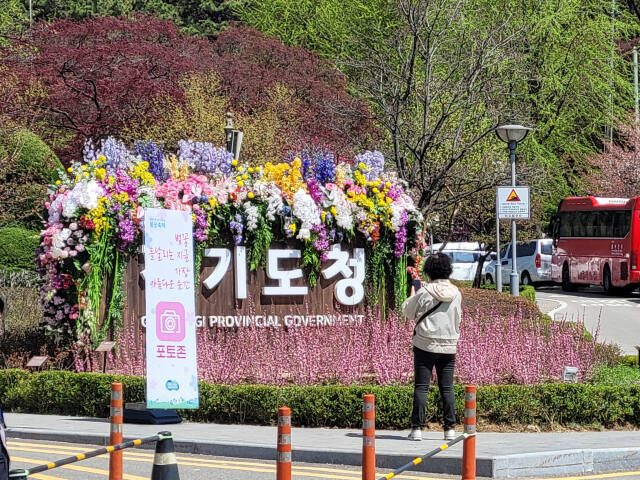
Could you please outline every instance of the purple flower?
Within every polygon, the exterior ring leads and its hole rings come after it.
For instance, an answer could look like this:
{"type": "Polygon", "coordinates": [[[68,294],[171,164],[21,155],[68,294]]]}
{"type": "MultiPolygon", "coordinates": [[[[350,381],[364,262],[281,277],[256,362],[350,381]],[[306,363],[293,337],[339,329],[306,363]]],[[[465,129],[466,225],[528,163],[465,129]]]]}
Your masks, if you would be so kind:
{"type": "Polygon", "coordinates": [[[123,143],[112,137],[109,137],[101,141],[101,146],[99,150],[95,152],[95,159],[100,155],[105,156],[107,160],[106,165],[106,169],[111,172],[116,172],[117,170],[126,168],[128,159],[130,154],[127,148],[123,143]]]}
{"type": "Polygon", "coordinates": [[[164,155],[161,147],[156,144],[151,140],[147,141],[136,141],[134,146],[137,154],[141,157],[143,161],[147,161],[149,164],[149,172],[153,175],[155,179],[163,182],[167,180],[169,176],[165,170],[164,161],[164,155]]]}
{"type": "Polygon", "coordinates": [[[194,142],[191,140],[181,140],[177,143],[179,147],[178,154],[179,159],[188,163],[195,171],[211,175],[219,172],[228,175],[232,173],[231,163],[233,159],[233,154],[220,147],[214,147],[211,143],[205,142],[194,142]]]}
{"type": "Polygon", "coordinates": [[[204,242],[207,238],[207,231],[206,233],[207,225],[207,215],[206,211],[200,208],[195,211],[195,222],[194,237],[197,241],[204,242]]]}
{"type": "Polygon", "coordinates": [[[118,222],[118,234],[121,242],[120,247],[120,251],[124,251],[124,250],[128,244],[133,242],[135,238],[135,226],[132,220],[128,219],[124,219],[118,222]]]}
{"type": "Polygon", "coordinates": [[[355,164],[364,163],[368,167],[368,171],[363,173],[368,181],[378,180],[383,172],[385,163],[384,156],[380,151],[370,151],[368,150],[363,153],[355,156],[354,160],[355,164]]]}
{"type": "Polygon", "coordinates": [[[241,215],[238,214],[234,215],[235,221],[231,221],[229,225],[231,231],[233,235],[234,241],[236,245],[240,245],[243,239],[242,234],[244,229],[244,225],[242,223],[242,219],[241,215]]]}

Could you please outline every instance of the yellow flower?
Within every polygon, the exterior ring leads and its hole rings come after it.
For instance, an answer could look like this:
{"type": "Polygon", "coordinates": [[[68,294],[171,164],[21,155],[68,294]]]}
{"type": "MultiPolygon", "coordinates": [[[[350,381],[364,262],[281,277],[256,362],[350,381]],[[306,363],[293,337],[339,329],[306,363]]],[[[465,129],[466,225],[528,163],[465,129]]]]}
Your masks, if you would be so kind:
{"type": "Polygon", "coordinates": [[[61,183],[61,181],[60,180],[56,180],[55,184],[58,185],[62,184],[61,183]]]}
{"type": "Polygon", "coordinates": [[[244,182],[241,180],[239,181],[238,182],[238,187],[242,187],[244,186],[244,182]]]}
{"type": "Polygon", "coordinates": [[[249,167],[248,170],[249,173],[253,173],[254,172],[254,168],[253,167],[249,167]]]}
{"type": "Polygon", "coordinates": [[[391,197],[386,197],[385,199],[387,204],[393,203],[392,202],[392,201],[391,197]]]}
{"type": "Polygon", "coordinates": [[[374,194],[378,194],[379,193],[379,189],[375,187],[372,190],[374,194]]]}
{"type": "Polygon", "coordinates": [[[254,193],[252,192],[248,192],[247,196],[248,196],[249,199],[253,199],[254,197],[254,193]]]}
{"type": "Polygon", "coordinates": [[[323,222],[325,221],[327,213],[325,212],[327,211],[322,211],[321,214],[321,218],[323,222]]]}
{"type": "Polygon", "coordinates": [[[209,204],[211,208],[216,208],[214,207],[218,206],[218,202],[217,199],[213,198],[209,198],[209,204]]]}
{"type": "Polygon", "coordinates": [[[385,185],[386,188],[390,188],[391,187],[391,183],[390,182],[386,182],[385,185]]]}
{"type": "Polygon", "coordinates": [[[237,176],[234,178],[238,181],[242,180],[242,177],[241,176],[237,176]]]}
{"type": "Polygon", "coordinates": [[[86,170],[86,165],[82,165],[81,168],[82,170],[86,170]]]}
{"type": "Polygon", "coordinates": [[[67,172],[71,173],[73,170],[70,166],[68,169],[67,167],[67,172]]]}
{"type": "Polygon", "coordinates": [[[331,213],[334,217],[337,216],[337,211],[335,207],[336,206],[331,206],[330,211],[331,213]]]}
{"type": "Polygon", "coordinates": [[[231,165],[233,166],[237,166],[238,165],[238,161],[235,159],[231,161],[231,165]]]}
{"type": "Polygon", "coordinates": [[[366,165],[362,162],[361,161],[358,165],[358,169],[359,168],[363,170],[367,169],[366,165]]]}
{"type": "Polygon", "coordinates": [[[108,178],[108,182],[111,186],[112,185],[115,183],[115,178],[113,176],[109,176],[108,178]]]}
{"type": "Polygon", "coordinates": [[[293,223],[289,225],[289,227],[294,235],[296,232],[296,225],[293,223]]]}
{"type": "Polygon", "coordinates": [[[104,180],[104,179],[106,175],[106,170],[103,168],[98,168],[95,173],[97,178],[100,180],[104,180]]]}
{"type": "Polygon", "coordinates": [[[242,176],[242,180],[243,178],[244,180],[248,179],[248,175],[247,174],[243,174],[242,176]]]}

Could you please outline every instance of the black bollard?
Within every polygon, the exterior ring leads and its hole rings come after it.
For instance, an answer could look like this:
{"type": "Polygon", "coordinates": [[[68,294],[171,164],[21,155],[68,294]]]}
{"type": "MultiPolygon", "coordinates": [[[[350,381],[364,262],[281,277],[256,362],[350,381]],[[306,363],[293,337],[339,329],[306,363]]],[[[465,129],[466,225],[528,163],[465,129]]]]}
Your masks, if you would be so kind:
{"type": "Polygon", "coordinates": [[[161,432],[157,434],[160,437],[156,444],[154,459],[151,476],[151,480],[179,480],[179,473],[175,453],[175,449],[171,432],[161,432]]]}

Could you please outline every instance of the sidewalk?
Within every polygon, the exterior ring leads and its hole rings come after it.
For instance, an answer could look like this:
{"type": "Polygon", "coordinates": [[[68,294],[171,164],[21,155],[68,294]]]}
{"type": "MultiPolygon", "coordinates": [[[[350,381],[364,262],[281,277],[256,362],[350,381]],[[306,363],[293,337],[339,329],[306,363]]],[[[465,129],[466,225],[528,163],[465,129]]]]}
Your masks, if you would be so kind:
{"type": "MultiPolygon", "coordinates": [[[[640,470],[640,431],[612,431],[607,432],[531,433],[479,433],[477,437],[477,476],[497,478],[573,475],[640,470]]],[[[125,440],[154,434],[160,431],[172,431],[178,452],[271,460],[275,459],[276,427],[186,423],[170,425],[124,425],[125,440]]],[[[9,437],[104,445],[108,443],[109,427],[105,419],[26,414],[5,413],[9,437]]],[[[362,444],[361,430],[306,428],[293,427],[292,434],[293,461],[353,465],[360,465],[362,444]]],[[[424,432],[423,442],[413,442],[406,440],[407,431],[377,431],[376,440],[377,467],[382,468],[397,468],[443,443],[441,432],[424,432]]],[[[460,443],[418,466],[416,470],[434,473],[461,474],[462,443],[460,443]]]]}

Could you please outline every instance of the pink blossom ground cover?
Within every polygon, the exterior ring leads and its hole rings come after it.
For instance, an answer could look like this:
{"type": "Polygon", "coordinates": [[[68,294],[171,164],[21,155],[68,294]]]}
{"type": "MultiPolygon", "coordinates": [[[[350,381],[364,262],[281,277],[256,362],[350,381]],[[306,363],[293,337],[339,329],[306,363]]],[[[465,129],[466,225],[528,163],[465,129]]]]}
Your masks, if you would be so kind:
{"type": "MultiPolygon", "coordinates": [[[[384,318],[378,313],[367,314],[362,325],[326,327],[268,328],[249,327],[234,329],[202,327],[198,329],[198,365],[200,378],[208,382],[226,384],[248,383],[281,385],[290,384],[306,385],[328,383],[351,384],[357,383],[406,384],[413,380],[413,359],[411,351],[412,324],[393,313],[384,318]]],[[[468,308],[464,310],[456,364],[457,382],[477,384],[534,384],[546,381],[559,381],[564,365],[578,367],[580,378],[587,379],[601,361],[596,346],[597,332],[588,337],[581,322],[545,322],[518,307],[509,315],[492,310],[468,308]]],[[[110,360],[110,371],[132,375],[144,375],[144,353],[141,340],[134,337],[134,329],[128,328],[119,337],[120,353],[110,360]]]]}

